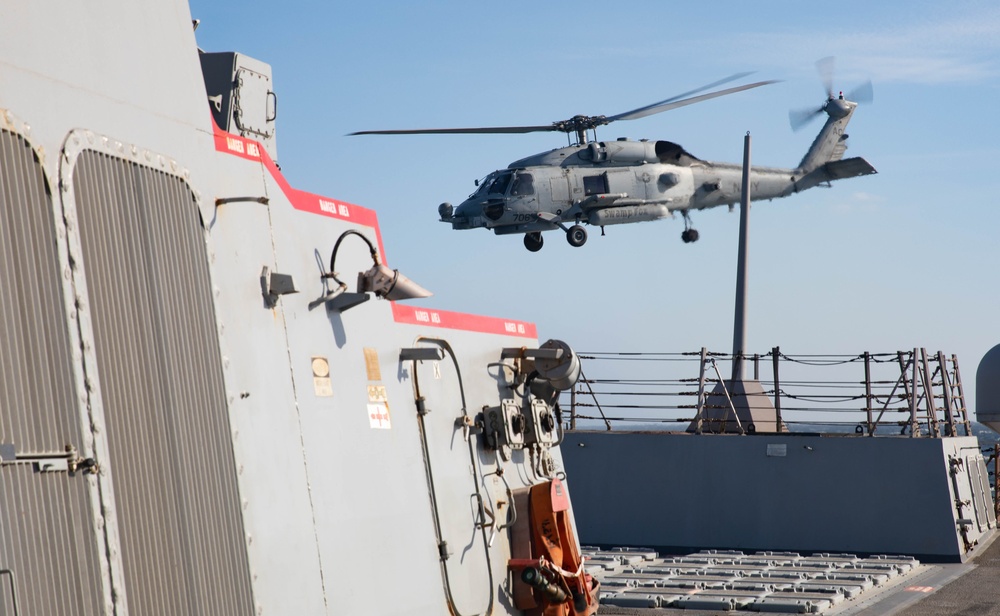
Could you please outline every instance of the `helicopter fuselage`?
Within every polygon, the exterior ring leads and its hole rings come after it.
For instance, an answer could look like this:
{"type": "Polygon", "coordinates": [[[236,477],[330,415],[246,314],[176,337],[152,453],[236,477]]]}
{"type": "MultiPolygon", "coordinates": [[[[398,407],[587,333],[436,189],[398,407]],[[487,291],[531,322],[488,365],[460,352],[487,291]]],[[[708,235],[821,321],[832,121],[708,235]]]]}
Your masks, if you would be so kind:
{"type": "MultiPolygon", "coordinates": [[[[570,245],[582,246],[588,237],[583,225],[605,226],[663,219],[679,211],[685,218],[684,242],[697,241],[698,232],[689,227],[689,212],[725,205],[732,206],[742,201],[742,165],[701,160],[671,141],[621,140],[577,144],[518,160],[502,170],[494,171],[478,184],[478,189],[456,208],[446,202],[439,207],[440,219],[456,229],[488,228],[498,235],[525,234],[525,246],[534,252],[542,247],[541,232],[558,228],[565,231],[570,245]]],[[[877,173],[863,157],[842,159],[847,147],[846,127],[858,104],[839,98],[830,98],[819,111],[825,111],[829,117],[797,168],[752,167],[750,173],[750,196],[753,201],[781,198],[831,181],[877,173]]]]}
{"type": "MultiPolygon", "coordinates": [[[[656,220],[672,216],[675,211],[696,210],[737,203],[741,198],[742,170],[738,165],[711,163],[694,157],[677,144],[666,141],[640,141],[618,140],[565,147],[514,162],[508,168],[490,173],[479,185],[479,189],[447,216],[442,211],[442,220],[450,222],[455,229],[488,228],[499,234],[523,233],[555,229],[563,223],[603,226],[656,220]]],[[[794,193],[795,170],[754,168],[751,191],[753,199],[769,199],[794,193]]]]}

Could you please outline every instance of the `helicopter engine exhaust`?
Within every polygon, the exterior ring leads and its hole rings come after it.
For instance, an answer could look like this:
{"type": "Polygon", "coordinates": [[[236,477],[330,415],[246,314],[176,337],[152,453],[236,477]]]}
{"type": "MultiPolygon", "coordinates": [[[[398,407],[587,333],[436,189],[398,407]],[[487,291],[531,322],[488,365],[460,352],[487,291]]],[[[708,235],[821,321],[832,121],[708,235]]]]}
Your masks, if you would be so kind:
{"type": "Polygon", "coordinates": [[[669,210],[665,204],[640,204],[642,205],[609,207],[593,211],[588,214],[588,223],[596,226],[603,226],[636,222],[657,220],[672,216],[669,210]]]}

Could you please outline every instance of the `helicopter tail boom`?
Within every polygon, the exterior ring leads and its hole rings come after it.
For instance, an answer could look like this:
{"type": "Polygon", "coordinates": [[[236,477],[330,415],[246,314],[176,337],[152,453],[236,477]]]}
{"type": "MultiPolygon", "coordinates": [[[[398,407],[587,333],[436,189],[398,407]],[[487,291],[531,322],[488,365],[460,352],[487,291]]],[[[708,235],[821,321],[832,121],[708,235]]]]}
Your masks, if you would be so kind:
{"type": "Polygon", "coordinates": [[[797,168],[804,173],[808,173],[829,162],[840,160],[847,148],[847,139],[846,128],[856,108],[856,104],[850,103],[840,106],[840,113],[831,113],[829,117],[797,168]]]}

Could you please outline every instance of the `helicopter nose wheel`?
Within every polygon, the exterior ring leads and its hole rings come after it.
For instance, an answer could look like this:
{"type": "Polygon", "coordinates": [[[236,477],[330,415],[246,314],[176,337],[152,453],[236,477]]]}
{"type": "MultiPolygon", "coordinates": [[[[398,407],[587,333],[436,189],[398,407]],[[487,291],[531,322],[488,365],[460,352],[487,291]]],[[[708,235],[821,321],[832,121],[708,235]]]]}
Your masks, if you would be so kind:
{"type": "Polygon", "coordinates": [[[567,240],[570,245],[574,247],[579,247],[585,244],[587,237],[587,231],[580,225],[574,225],[567,230],[567,240]]]}
{"type": "Polygon", "coordinates": [[[531,232],[524,235],[524,245],[526,249],[532,252],[537,252],[543,247],[543,238],[540,232],[531,232]]]}

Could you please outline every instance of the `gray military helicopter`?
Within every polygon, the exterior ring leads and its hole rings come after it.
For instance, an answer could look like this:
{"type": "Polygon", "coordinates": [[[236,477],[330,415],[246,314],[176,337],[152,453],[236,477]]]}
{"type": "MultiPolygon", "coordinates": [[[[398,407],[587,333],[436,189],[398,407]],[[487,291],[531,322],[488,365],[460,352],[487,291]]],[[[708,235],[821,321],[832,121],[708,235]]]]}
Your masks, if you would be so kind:
{"type": "MultiPolygon", "coordinates": [[[[620,120],[632,120],[775,82],[762,81],[703,94],[699,93],[749,75],[743,72],[671,98],[613,116],[578,116],[548,125],[528,126],[361,131],[350,134],[439,134],[561,132],[577,137],[572,145],[518,160],[476,182],[478,189],[457,207],[443,202],[439,207],[440,220],[457,229],[488,228],[498,235],[524,233],[524,247],[533,252],[543,248],[543,231],[562,229],[571,245],[578,248],[588,240],[585,225],[604,226],[663,219],[680,212],[686,224],[680,238],[686,243],[697,241],[699,232],[691,226],[690,211],[739,203],[741,194],[742,165],[701,160],[674,142],[620,139],[608,142],[596,141],[596,128],[620,120]]],[[[877,173],[863,157],[843,159],[848,135],[844,131],[858,103],[872,100],[870,81],[847,96],[834,96],[830,77],[831,58],[817,63],[825,78],[827,100],[818,108],[794,112],[789,116],[795,130],[823,112],[829,117],[801,162],[794,168],[753,167],[751,176],[752,200],[771,200],[836,180],[877,173]]]]}

